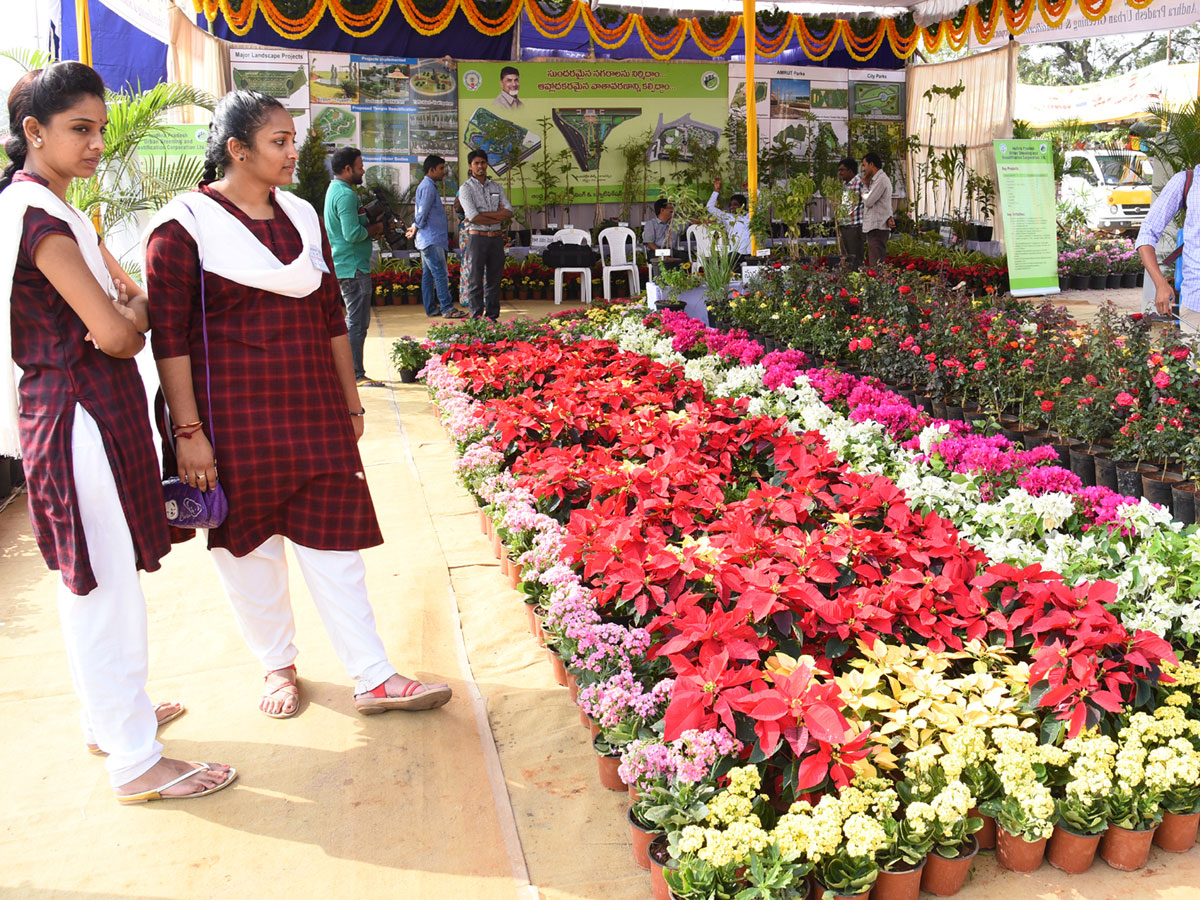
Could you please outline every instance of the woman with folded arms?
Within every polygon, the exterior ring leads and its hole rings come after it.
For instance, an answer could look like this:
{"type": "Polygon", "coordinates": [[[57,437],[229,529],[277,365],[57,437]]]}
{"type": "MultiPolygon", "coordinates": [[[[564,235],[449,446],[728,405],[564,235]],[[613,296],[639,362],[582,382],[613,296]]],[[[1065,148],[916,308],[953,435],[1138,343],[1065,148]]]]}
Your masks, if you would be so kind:
{"type": "MultiPolygon", "coordinates": [[[[107,118],[102,80],[93,70],[77,62],[61,62],[23,76],[8,96],[12,134],[5,149],[11,162],[0,181],[0,377],[0,453],[24,456],[31,518],[38,545],[50,568],[61,572],[58,606],[72,679],[82,704],[85,739],[92,751],[105,755],[111,783],[121,803],[198,798],[230,786],[237,774],[231,767],[162,758],[155,710],[147,696],[147,613],[137,571],[154,571],[170,547],[162,493],[143,385],[133,356],[142,348],[148,323],[147,298],[98,239],[93,223],[65,200],[71,180],[93,176],[102,156],[107,118]],[[13,384],[13,362],[22,370],[19,386],[13,384]]],[[[157,713],[165,720],[183,711],[177,704],[163,704],[157,713]]]]}

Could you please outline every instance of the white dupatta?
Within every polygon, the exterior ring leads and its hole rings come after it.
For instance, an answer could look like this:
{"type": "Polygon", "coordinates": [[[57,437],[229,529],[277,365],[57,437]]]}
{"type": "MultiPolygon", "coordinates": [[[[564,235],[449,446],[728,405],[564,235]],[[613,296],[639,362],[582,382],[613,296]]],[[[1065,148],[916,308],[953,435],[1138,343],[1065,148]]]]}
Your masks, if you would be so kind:
{"type": "Polygon", "coordinates": [[[275,199],[299,233],[306,248],[290,263],[284,264],[235,216],[217,201],[201,192],[192,192],[173,199],[153,218],[143,236],[143,257],[149,238],[165,222],[177,221],[196,242],[204,270],[248,287],[295,298],[308,297],[320,287],[325,268],[320,224],[315,211],[309,203],[285,191],[276,190],[275,199]]]}
{"type": "Polygon", "coordinates": [[[12,359],[11,296],[16,263],[23,234],[25,213],[30,208],[38,208],[63,221],[70,227],[87,266],[107,296],[115,299],[111,275],[101,253],[97,233],[92,223],[80,211],[59,198],[47,187],[36,181],[15,181],[0,193],[0,455],[20,457],[17,383],[20,370],[12,359]]]}

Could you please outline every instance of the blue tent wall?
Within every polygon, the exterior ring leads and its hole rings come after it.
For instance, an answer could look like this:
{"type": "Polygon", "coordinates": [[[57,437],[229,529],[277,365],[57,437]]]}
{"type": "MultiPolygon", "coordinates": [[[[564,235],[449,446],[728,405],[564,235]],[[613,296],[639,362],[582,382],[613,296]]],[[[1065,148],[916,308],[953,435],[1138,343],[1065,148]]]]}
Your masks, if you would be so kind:
{"type": "MultiPolygon", "coordinates": [[[[145,90],[166,79],[167,45],[141,30],[103,5],[102,0],[90,0],[89,8],[92,40],[93,66],[99,73],[110,90],[119,91],[127,86],[136,89],[139,84],[145,90]]],[[[62,0],[62,34],[61,59],[79,59],[79,43],[74,0],[62,0]]]]}
{"type": "MultiPolygon", "coordinates": [[[[457,59],[502,60],[511,57],[512,39],[511,31],[496,37],[479,34],[460,10],[456,13],[445,30],[432,36],[424,36],[413,30],[398,10],[392,9],[378,30],[368,37],[355,38],[343,32],[332,15],[325,14],[311,33],[299,41],[287,40],[274,31],[259,14],[246,36],[238,36],[232,33],[223,17],[218,17],[212,24],[212,34],[233,43],[248,43],[325,52],[340,52],[397,57],[422,58],[449,56],[457,59]]],[[[197,15],[197,25],[207,30],[209,24],[203,15],[197,15]]]]}

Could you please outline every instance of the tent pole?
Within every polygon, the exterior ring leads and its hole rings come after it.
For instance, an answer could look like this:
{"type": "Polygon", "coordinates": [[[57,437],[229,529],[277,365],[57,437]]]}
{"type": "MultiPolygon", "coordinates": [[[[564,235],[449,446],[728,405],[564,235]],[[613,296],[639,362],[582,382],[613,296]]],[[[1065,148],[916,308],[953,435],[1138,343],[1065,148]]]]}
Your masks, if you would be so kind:
{"type": "Polygon", "coordinates": [[[88,66],[93,67],[93,56],[92,52],[89,5],[88,0],[75,0],[79,61],[88,66]]]}
{"type": "MultiPolygon", "coordinates": [[[[745,89],[747,106],[746,125],[747,179],[748,212],[751,218],[756,210],[758,178],[757,166],[758,147],[755,69],[756,43],[756,24],[754,0],[743,0],[743,30],[745,45],[745,89]]],[[[752,253],[757,251],[757,241],[752,237],[752,253]]]]}

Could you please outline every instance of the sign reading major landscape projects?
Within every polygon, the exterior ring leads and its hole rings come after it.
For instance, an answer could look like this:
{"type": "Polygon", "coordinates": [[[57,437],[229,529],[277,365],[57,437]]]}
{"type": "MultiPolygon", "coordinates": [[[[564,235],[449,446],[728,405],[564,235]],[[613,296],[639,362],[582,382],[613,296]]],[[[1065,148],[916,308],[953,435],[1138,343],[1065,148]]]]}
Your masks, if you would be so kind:
{"type": "Polygon", "coordinates": [[[721,140],[727,117],[727,65],[716,63],[593,62],[566,60],[548,63],[459,62],[458,69],[459,134],[461,159],[476,148],[487,153],[492,174],[505,184],[514,203],[540,200],[535,182],[536,167],[550,165],[556,191],[577,203],[621,201],[625,166],[622,145],[647,140],[650,169],[647,188],[652,199],[657,193],[659,175],[669,178],[674,169],[692,159],[696,148],[715,147],[721,140]]]}
{"type": "Polygon", "coordinates": [[[1046,140],[999,139],[994,141],[998,178],[999,205],[1003,217],[1011,293],[1015,296],[1033,296],[1059,292],[1056,211],[1052,144],[1046,140]]]}

